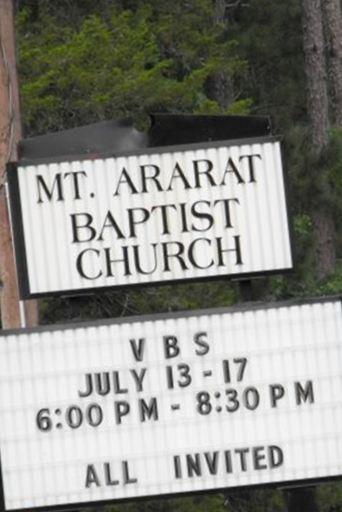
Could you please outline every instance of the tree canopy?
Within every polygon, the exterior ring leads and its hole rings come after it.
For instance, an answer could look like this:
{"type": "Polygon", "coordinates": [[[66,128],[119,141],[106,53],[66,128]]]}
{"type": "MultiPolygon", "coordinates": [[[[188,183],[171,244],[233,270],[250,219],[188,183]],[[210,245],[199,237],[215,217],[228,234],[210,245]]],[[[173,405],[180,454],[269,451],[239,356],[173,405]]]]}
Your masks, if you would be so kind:
{"type": "MultiPolygon", "coordinates": [[[[213,25],[210,0],[196,0],[185,5],[181,2],[172,2],[169,10],[162,3],[138,3],[130,9],[118,2],[110,3],[102,10],[101,3],[83,15],[77,11],[71,23],[58,15],[48,2],[44,2],[36,10],[28,5],[22,8],[18,16],[18,30],[25,35],[21,38],[20,51],[20,72],[22,84],[23,111],[26,127],[30,134],[66,128],[107,118],[132,116],[138,118],[148,111],[162,111],[203,113],[220,111],[217,102],[210,97],[206,89],[206,81],[220,69],[236,78],[243,73],[247,63],[235,53],[236,40],[224,36],[225,28],[213,25]]],[[[228,108],[226,112],[246,112],[249,104],[248,99],[237,98],[228,108]]]]}

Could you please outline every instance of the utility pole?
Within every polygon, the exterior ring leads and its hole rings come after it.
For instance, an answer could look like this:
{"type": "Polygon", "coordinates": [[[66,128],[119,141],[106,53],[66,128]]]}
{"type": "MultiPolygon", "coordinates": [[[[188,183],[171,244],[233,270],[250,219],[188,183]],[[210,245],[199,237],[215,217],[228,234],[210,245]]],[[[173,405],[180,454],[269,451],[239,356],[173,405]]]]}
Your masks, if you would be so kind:
{"type": "Polygon", "coordinates": [[[6,164],[10,161],[16,161],[18,157],[17,152],[17,145],[21,137],[21,129],[19,99],[18,83],[16,65],[13,0],[0,0],[0,267],[1,289],[1,313],[2,329],[14,328],[37,325],[38,321],[38,307],[36,301],[28,301],[24,302],[19,300],[18,287],[11,232],[6,190],[6,164]]]}

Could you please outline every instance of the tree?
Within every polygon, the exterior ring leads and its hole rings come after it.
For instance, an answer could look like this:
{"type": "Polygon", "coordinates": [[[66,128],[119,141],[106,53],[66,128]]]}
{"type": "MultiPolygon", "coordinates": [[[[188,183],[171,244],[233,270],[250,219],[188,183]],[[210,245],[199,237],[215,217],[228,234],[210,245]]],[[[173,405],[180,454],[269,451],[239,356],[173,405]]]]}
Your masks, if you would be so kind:
{"type": "MultiPolygon", "coordinates": [[[[19,65],[23,85],[21,90],[26,129],[31,135],[71,127],[106,118],[134,116],[140,118],[148,111],[197,112],[218,112],[220,108],[216,100],[209,97],[206,90],[206,83],[209,77],[219,72],[229,72],[230,76],[237,76],[245,67],[244,61],[235,55],[235,41],[223,37],[223,27],[213,25],[210,0],[195,0],[186,5],[178,0],[165,7],[165,2],[145,2],[130,9],[116,1],[101,12],[96,6],[88,16],[80,16],[75,27],[60,22],[46,4],[34,14],[30,4],[21,10],[18,20],[18,27],[21,40],[19,65]]],[[[235,110],[244,110],[246,103],[237,101],[231,107],[235,110]]]]}
{"type": "MultiPolygon", "coordinates": [[[[212,100],[216,101],[221,111],[224,112],[234,100],[234,93],[232,81],[227,69],[226,71],[219,70],[208,77],[207,86],[208,95],[212,100]]],[[[213,22],[215,27],[221,27],[224,31],[226,22],[226,0],[214,0],[213,13],[213,22]]]]}
{"type": "Polygon", "coordinates": [[[307,86],[307,96],[308,112],[311,134],[312,145],[315,152],[319,154],[327,144],[328,140],[328,129],[329,125],[328,110],[328,98],[327,79],[325,61],[325,46],[323,32],[323,25],[321,5],[321,0],[302,0],[302,15],[303,37],[303,44],[305,60],[305,70],[307,86]]]}
{"type": "Polygon", "coordinates": [[[331,86],[332,106],[332,122],[334,125],[342,127],[342,22],[341,5],[340,0],[324,0],[322,1],[325,36],[327,43],[327,60],[329,81],[331,86]]]}
{"type": "MultiPolygon", "coordinates": [[[[307,84],[307,96],[309,123],[311,133],[312,153],[319,157],[328,144],[329,136],[328,92],[325,56],[325,47],[323,29],[323,20],[321,0],[302,0],[303,38],[303,43],[305,59],[305,68],[307,84]]],[[[322,279],[331,273],[334,269],[336,256],[335,255],[334,223],[332,212],[324,205],[319,205],[312,211],[312,217],[314,229],[315,242],[316,274],[318,279],[322,279]]]]}

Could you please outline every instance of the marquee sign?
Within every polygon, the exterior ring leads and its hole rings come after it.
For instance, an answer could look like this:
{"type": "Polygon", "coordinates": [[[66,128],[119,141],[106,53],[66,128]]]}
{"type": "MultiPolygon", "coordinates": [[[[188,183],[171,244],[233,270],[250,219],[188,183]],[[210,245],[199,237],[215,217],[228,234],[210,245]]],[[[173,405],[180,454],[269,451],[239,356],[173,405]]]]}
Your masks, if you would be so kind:
{"type": "Polygon", "coordinates": [[[11,208],[21,294],[23,298],[36,297],[47,294],[80,293],[98,289],[229,276],[252,276],[256,274],[282,271],[292,268],[292,262],[282,167],[279,142],[271,137],[238,141],[226,141],[148,149],[132,154],[112,157],[66,161],[38,161],[19,164],[8,171],[11,208]]]}
{"type": "Polygon", "coordinates": [[[186,493],[203,490],[306,481],[335,477],[342,474],[342,312],[340,299],[324,299],[300,304],[286,303],[273,306],[258,305],[252,309],[224,309],[131,318],[70,326],[57,326],[24,331],[2,332],[0,336],[0,436],[4,507],[8,511],[53,507],[76,508],[130,498],[186,493]]]}

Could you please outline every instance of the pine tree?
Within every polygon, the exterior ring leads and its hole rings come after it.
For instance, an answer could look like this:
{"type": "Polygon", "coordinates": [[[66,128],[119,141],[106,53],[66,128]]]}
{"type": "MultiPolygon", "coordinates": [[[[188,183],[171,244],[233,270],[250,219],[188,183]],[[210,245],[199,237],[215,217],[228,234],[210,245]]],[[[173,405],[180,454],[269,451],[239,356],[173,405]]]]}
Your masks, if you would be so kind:
{"type": "Polygon", "coordinates": [[[327,51],[327,60],[329,81],[331,86],[332,106],[332,121],[334,125],[342,127],[342,17],[340,0],[322,0],[323,14],[327,51]]]}
{"type": "MultiPolygon", "coordinates": [[[[311,134],[312,152],[318,157],[327,146],[329,138],[328,91],[325,58],[325,48],[323,30],[323,24],[321,0],[302,0],[303,40],[307,86],[307,94],[308,112],[311,134]]],[[[332,214],[325,206],[319,205],[312,213],[312,217],[314,229],[315,245],[316,275],[318,279],[324,278],[333,271],[335,264],[335,253],[334,222],[332,214]]]]}

